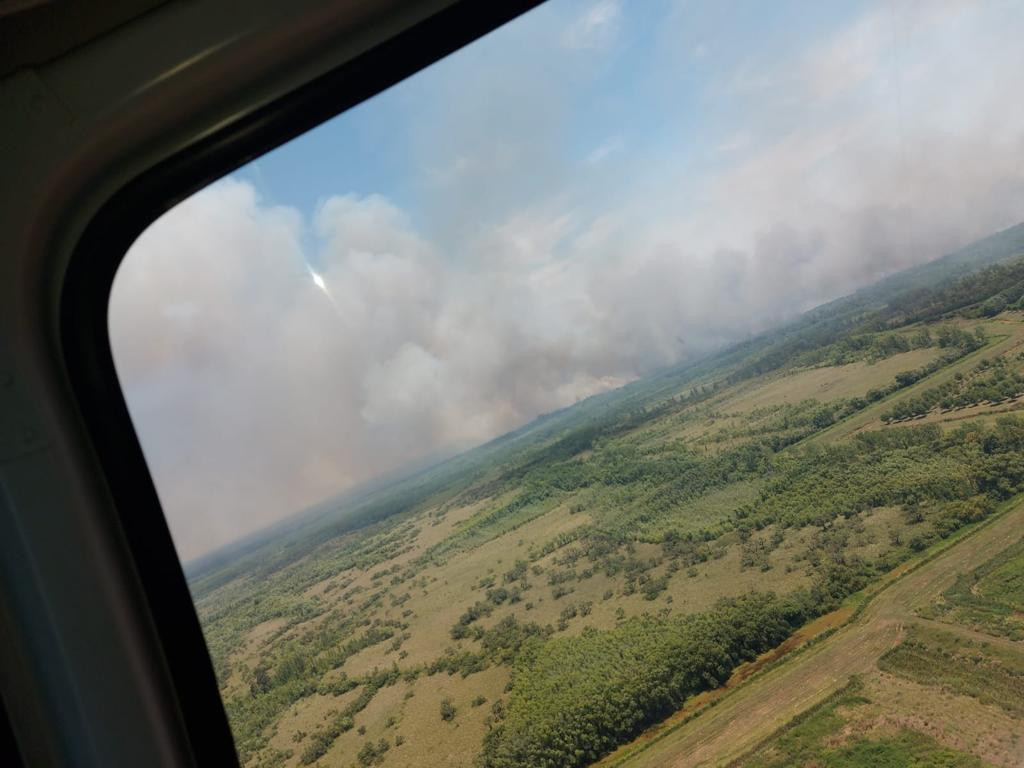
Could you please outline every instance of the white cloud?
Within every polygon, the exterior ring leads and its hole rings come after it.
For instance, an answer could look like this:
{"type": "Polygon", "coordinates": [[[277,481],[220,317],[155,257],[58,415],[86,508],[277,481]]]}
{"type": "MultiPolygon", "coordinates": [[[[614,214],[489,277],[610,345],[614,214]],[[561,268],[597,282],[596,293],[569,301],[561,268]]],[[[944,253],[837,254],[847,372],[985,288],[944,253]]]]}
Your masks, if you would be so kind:
{"type": "Polygon", "coordinates": [[[596,165],[604,161],[610,155],[623,149],[623,142],[617,138],[611,138],[594,148],[587,156],[585,160],[587,165],[596,165]]]}
{"type": "MultiPolygon", "coordinates": [[[[249,184],[228,179],[183,202],[142,235],[118,275],[111,307],[111,334],[120,375],[177,541],[189,557],[384,472],[486,440],[537,415],[617,385],[698,351],[745,336],[895,269],[922,261],[1024,216],[1024,101],[1014,98],[1024,57],[1012,8],[986,4],[897,4],[894,13],[869,13],[784,62],[740,60],[700,102],[703,117],[727,128],[705,142],[701,164],[686,154],[634,152],[633,136],[610,140],[590,151],[592,163],[573,170],[564,155],[574,81],[540,55],[489,80],[470,67],[427,100],[431,110],[416,124],[414,155],[423,158],[428,200],[414,220],[383,196],[328,197],[307,221],[297,211],[265,204],[249,184]],[[329,298],[311,280],[309,264],[321,275],[329,298]]],[[[620,22],[618,3],[596,3],[574,18],[552,45],[592,48],[609,44],[620,22]]],[[[686,122],[677,135],[686,148],[693,137],[686,122]]]]}
{"type": "Polygon", "coordinates": [[[609,46],[614,39],[620,22],[621,5],[619,0],[599,0],[589,6],[567,25],[563,34],[563,45],[571,50],[590,49],[603,49],[609,46]]]}

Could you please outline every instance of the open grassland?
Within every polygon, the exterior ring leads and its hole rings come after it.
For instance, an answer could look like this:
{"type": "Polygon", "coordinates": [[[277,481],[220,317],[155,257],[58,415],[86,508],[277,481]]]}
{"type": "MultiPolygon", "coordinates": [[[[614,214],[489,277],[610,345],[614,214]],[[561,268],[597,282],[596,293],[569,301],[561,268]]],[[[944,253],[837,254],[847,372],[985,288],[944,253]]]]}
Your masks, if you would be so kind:
{"type": "Polygon", "coordinates": [[[743,388],[720,403],[721,410],[745,413],[781,405],[793,405],[809,400],[827,402],[838,399],[864,396],[871,389],[886,386],[898,373],[919,368],[938,359],[940,352],[939,348],[931,347],[899,353],[877,361],[859,361],[843,365],[811,368],[777,375],[743,388]]]}
{"type": "Polygon", "coordinates": [[[1005,505],[1024,490],[1024,421],[981,404],[886,425],[882,414],[950,382],[942,397],[968,397],[993,370],[1011,390],[1024,336],[1021,316],[990,296],[1024,280],[1024,263],[906,295],[898,292],[838,303],[797,329],[688,369],[641,382],[550,417],[386,494],[380,504],[359,502],[360,527],[340,530],[323,521],[304,539],[299,533],[247,561],[232,562],[193,581],[197,605],[245,768],[312,766],[481,766],[485,768],[549,768],[591,765],[700,765],[732,762],[859,676],[863,702],[832,707],[851,729],[807,745],[822,765],[896,764],[914,750],[947,765],[1011,765],[1022,756],[999,736],[1019,716],[966,683],[1014,667],[994,651],[974,667],[970,647],[935,645],[934,619],[956,625],[957,643],[1012,644],[1020,607],[1019,550],[991,556],[1018,539],[1024,512],[1005,505]],[[949,652],[958,660],[947,681],[919,679],[930,654],[949,652]],[[901,715],[912,703],[928,722],[901,715]],[[956,722],[952,706],[971,716],[956,722]]]}

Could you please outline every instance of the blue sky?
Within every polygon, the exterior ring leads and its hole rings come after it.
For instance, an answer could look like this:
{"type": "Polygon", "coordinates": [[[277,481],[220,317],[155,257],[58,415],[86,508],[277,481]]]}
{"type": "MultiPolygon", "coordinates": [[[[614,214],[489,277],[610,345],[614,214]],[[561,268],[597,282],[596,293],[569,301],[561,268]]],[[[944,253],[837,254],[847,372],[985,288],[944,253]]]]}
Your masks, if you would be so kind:
{"type": "Polygon", "coordinates": [[[474,446],[547,412],[791,319],[802,311],[1024,219],[1024,100],[1017,97],[1024,60],[1024,3],[1015,1],[725,2],[682,0],[555,0],[182,202],[142,234],[119,271],[111,303],[111,335],[119,374],[176,540],[187,559],[364,481],[474,446]]]}
{"type": "MultiPolygon", "coordinates": [[[[723,134],[734,130],[741,105],[717,94],[723,73],[767,71],[806,49],[807,41],[827,35],[863,10],[864,2],[732,2],[693,4],[650,0],[635,3],[551,2],[241,169],[235,176],[252,182],[267,203],[290,205],[312,216],[319,203],[335,193],[382,194],[408,213],[419,224],[429,226],[429,219],[421,218],[438,186],[431,176],[460,149],[443,135],[452,130],[450,111],[463,92],[478,122],[480,110],[521,113],[512,126],[544,124],[547,105],[537,94],[551,88],[550,77],[559,85],[561,124],[545,138],[567,169],[586,176],[594,158],[602,157],[618,176],[663,163],[667,155],[675,165],[707,171],[723,134]],[[574,23],[582,27],[574,44],[566,40],[574,23]],[[579,24],[590,12],[603,21],[579,24]]],[[[517,178],[509,204],[523,204],[586,180],[569,175],[552,188],[542,173],[533,185],[517,178]]],[[[595,205],[613,205],[614,184],[589,185],[583,196],[595,205]]],[[[528,130],[511,138],[527,142],[534,138],[528,130]]]]}

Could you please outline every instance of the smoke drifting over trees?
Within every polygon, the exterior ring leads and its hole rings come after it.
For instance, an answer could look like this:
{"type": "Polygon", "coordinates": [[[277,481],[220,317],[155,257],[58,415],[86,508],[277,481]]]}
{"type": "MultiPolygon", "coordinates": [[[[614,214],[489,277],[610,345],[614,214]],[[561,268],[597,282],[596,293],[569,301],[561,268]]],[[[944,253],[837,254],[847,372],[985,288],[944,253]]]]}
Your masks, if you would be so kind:
{"type": "Polygon", "coordinates": [[[897,3],[739,52],[730,49],[757,37],[739,24],[725,41],[718,10],[665,11],[641,61],[635,53],[637,14],[655,13],[607,2],[560,4],[537,12],[401,86],[409,131],[403,144],[412,194],[350,194],[342,178],[313,212],[273,203],[242,177],[222,181],[181,204],[151,227],[133,247],[116,281],[110,325],[118,371],[182,555],[192,557],[382,473],[477,444],[549,411],[793,317],[803,310],[1024,218],[1024,102],[1019,97],[1021,8],[1007,4],[897,3]],[[630,61],[639,84],[633,94],[620,71],[630,61]],[[534,41],[530,61],[522,61],[523,39],[534,41]],[[311,266],[323,278],[324,292],[310,278],[311,266]]]}

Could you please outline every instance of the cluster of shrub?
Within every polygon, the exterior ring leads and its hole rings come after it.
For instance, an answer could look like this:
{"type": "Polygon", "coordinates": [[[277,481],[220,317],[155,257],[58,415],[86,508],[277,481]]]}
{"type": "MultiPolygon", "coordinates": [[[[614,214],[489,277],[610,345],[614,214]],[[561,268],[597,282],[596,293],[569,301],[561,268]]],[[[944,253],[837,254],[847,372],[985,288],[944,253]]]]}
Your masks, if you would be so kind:
{"type": "Polygon", "coordinates": [[[390,748],[390,744],[386,739],[381,739],[376,743],[369,741],[365,742],[357,754],[357,762],[363,768],[367,768],[383,761],[383,760],[390,748]]]}
{"type": "Polygon", "coordinates": [[[266,658],[248,673],[249,683],[246,693],[225,697],[225,707],[231,722],[237,748],[243,761],[265,745],[267,740],[267,726],[282,712],[298,700],[317,692],[340,694],[362,685],[372,687],[381,681],[373,675],[358,679],[341,676],[330,681],[325,679],[326,673],[343,665],[348,658],[361,650],[394,637],[397,622],[378,622],[359,634],[353,634],[347,639],[339,641],[337,636],[352,632],[360,624],[351,618],[330,614],[320,633],[312,638],[314,642],[282,644],[273,657],[266,658]]]}
{"type": "Polygon", "coordinates": [[[550,624],[542,626],[534,622],[519,622],[514,616],[508,615],[486,630],[478,626],[474,627],[471,638],[479,642],[480,650],[472,650],[449,648],[425,668],[426,673],[431,675],[445,672],[450,675],[458,673],[465,677],[485,669],[494,664],[510,664],[525,644],[535,638],[546,638],[555,631],[550,624]]]}
{"type": "Polygon", "coordinates": [[[923,328],[913,333],[893,332],[872,332],[848,335],[829,345],[794,356],[790,364],[794,366],[836,366],[863,360],[874,362],[905,352],[934,346],[942,342],[941,337],[935,339],[928,328],[923,328]]]}
{"type": "Polygon", "coordinates": [[[925,415],[937,407],[945,411],[986,402],[994,403],[1017,397],[1024,392],[1024,377],[1018,371],[1013,370],[1004,357],[980,362],[967,377],[958,373],[952,380],[926,390],[921,394],[896,404],[882,415],[882,419],[888,423],[925,415]]]}
{"type": "Polygon", "coordinates": [[[503,586],[491,587],[486,590],[486,599],[477,601],[462,614],[450,630],[452,639],[458,640],[470,637],[478,639],[482,636],[483,630],[473,624],[481,618],[489,617],[497,606],[507,603],[511,605],[521,601],[524,589],[529,589],[529,585],[523,580],[520,586],[507,587],[503,586]]]}
{"type": "Polygon", "coordinates": [[[737,528],[761,529],[773,523],[785,526],[824,525],[840,516],[848,517],[875,507],[935,503],[936,514],[942,504],[971,499],[981,494],[997,501],[1018,492],[1024,479],[1024,421],[1012,416],[1004,416],[993,426],[973,424],[945,432],[934,424],[859,433],[847,443],[824,447],[812,446],[780,458],[773,467],[773,475],[754,502],[737,509],[737,528]]]}
{"type": "Polygon", "coordinates": [[[362,687],[355,699],[334,716],[322,727],[309,736],[309,740],[300,757],[300,765],[310,765],[323,756],[338,737],[355,726],[354,719],[372,700],[380,689],[392,685],[402,678],[402,674],[397,667],[382,671],[375,671],[362,681],[362,687]]]}

